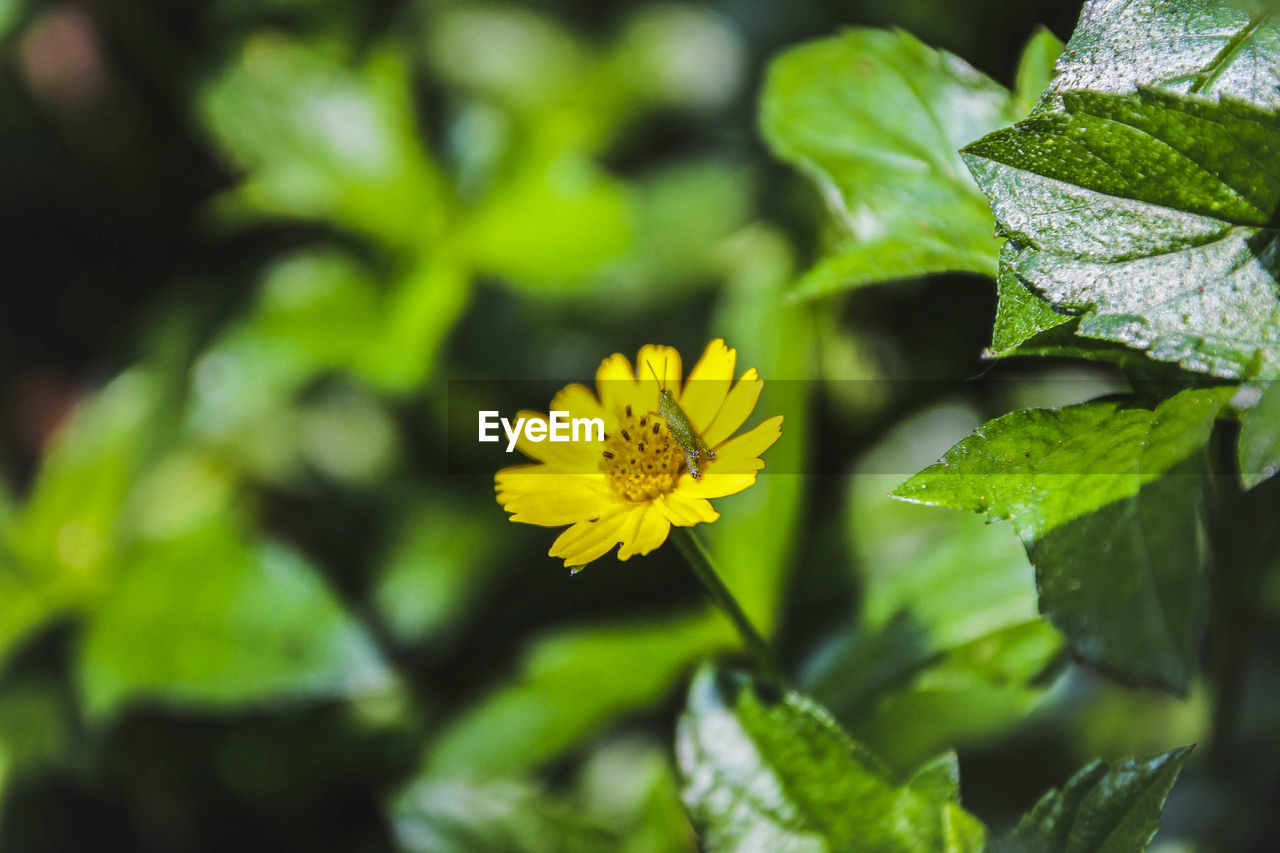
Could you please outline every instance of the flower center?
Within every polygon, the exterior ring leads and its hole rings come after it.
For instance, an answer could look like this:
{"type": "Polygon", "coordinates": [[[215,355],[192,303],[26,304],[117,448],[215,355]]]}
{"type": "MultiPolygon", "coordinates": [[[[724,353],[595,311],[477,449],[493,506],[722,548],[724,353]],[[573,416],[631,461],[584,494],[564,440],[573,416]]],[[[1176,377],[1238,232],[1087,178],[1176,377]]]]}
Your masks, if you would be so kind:
{"type": "Polygon", "coordinates": [[[626,415],[617,431],[606,435],[600,468],[607,476],[611,487],[625,499],[633,501],[651,500],[673,491],[685,464],[684,452],[672,438],[664,420],[658,413],[650,412],[635,418],[627,405],[626,415]]]}

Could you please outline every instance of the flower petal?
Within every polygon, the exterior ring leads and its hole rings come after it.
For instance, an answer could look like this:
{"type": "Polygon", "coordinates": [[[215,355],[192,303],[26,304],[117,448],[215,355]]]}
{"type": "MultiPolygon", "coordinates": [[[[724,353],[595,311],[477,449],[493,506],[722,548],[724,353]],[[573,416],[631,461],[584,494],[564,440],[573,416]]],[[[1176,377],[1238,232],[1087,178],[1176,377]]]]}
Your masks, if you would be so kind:
{"type": "Polygon", "coordinates": [[[719,514],[706,499],[694,497],[686,498],[677,490],[654,501],[654,504],[674,526],[691,526],[701,523],[709,523],[719,519],[719,514]]]}
{"type": "MultiPolygon", "coordinates": [[[[520,429],[516,446],[526,457],[560,467],[569,472],[579,474],[590,474],[598,471],[603,442],[589,441],[559,441],[553,442],[549,440],[549,418],[546,414],[525,410],[521,410],[516,417],[525,419],[526,423],[520,429]],[[537,443],[528,438],[526,430],[529,421],[538,421],[548,424],[545,439],[537,443]]],[[[502,441],[507,441],[504,430],[502,441]]]]}
{"type": "Polygon", "coordinates": [[[680,353],[673,348],[659,345],[645,345],[639,352],[637,360],[636,377],[640,392],[638,404],[638,412],[658,411],[659,391],[662,386],[671,391],[676,399],[680,399],[681,389],[682,365],[680,353]]]}
{"type": "Polygon", "coordinates": [[[635,377],[630,361],[623,355],[617,353],[603,360],[596,373],[596,385],[602,407],[612,420],[616,420],[627,405],[632,403],[637,393],[635,377]]]}
{"type": "Polygon", "coordinates": [[[566,473],[553,466],[534,464],[504,468],[495,475],[495,487],[498,501],[512,516],[513,521],[545,526],[557,526],[600,517],[615,512],[623,500],[610,488],[604,474],[566,473]]]}
{"type": "MultiPolygon", "coordinates": [[[[566,411],[574,418],[606,418],[606,411],[591,391],[580,383],[573,383],[560,390],[552,400],[549,410],[566,411]]],[[[608,424],[606,419],[606,430],[608,424]]]]}
{"type": "Polygon", "coordinates": [[[619,560],[625,561],[635,554],[646,555],[663,543],[667,537],[672,523],[653,504],[646,504],[643,512],[631,514],[635,519],[624,534],[623,540],[617,555],[619,560]]]}
{"type": "Polygon", "coordinates": [[[729,392],[736,360],[736,351],[727,347],[721,338],[709,343],[703,354],[690,373],[679,401],[690,421],[700,433],[704,433],[724,403],[729,392]]]}
{"type": "Polygon", "coordinates": [[[550,556],[562,558],[566,567],[581,566],[602,556],[621,540],[621,533],[635,513],[644,511],[644,504],[629,504],[619,511],[596,521],[581,521],[566,529],[554,542],[549,552],[550,556]]]}
{"type": "Polygon", "coordinates": [[[710,447],[718,450],[718,446],[732,435],[748,418],[756,405],[764,384],[759,378],[755,368],[747,370],[729,392],[710,426],[703,431],[704,439],[710,447]]]}
{"type": "MultiPolygon", "coordinates": [[[[739,493],[754,484],[757,476],[754,470],[748,471],[732,471],[728,473],[704,473],[701,479],[695,480],[691,477],[682,477],[677,486],[677,491],[681,496],[691,498],[717,498],[739,493]]],[[[762,467],[762,463],[757,458],[756,462],[762,467]]]]}
{"type": "Polygon", "coordinates": [[[749,463],[774,444],[780,436],[783,416],[779,415],[767,419],[748,431],[716,447],[717,461],[713,463],[722,467],[722,473],[752,470],[749,463]]]}

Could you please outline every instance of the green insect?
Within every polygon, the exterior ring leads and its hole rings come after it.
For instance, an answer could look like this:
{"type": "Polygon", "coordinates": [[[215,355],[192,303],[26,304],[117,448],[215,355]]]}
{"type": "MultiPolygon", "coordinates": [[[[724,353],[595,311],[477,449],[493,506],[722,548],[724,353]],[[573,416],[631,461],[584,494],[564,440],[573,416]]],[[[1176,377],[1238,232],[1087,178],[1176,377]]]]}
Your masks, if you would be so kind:
{"type": "Polygon", "coordinates": [[[650,363],[649,367],[660,387],[659,413],[664,419],[673,438],[684,451],[690,475],[697,481],[702,475],[702,458],[713,462],[716,458],[715,452],[709,448],[704,439],[693,426],[671,392],[658,376],[650,363]]]}

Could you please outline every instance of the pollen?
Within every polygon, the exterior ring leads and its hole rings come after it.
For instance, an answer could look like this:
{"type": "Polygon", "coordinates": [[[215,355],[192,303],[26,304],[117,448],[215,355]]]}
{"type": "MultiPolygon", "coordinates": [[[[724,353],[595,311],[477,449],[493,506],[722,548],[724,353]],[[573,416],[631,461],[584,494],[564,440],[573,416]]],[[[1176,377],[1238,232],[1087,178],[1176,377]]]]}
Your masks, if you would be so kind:
{"type": "Polygon", "coordinates": [[[659,414],[650,412],[635,420],[627,406],[627,417],[621,429],[606,436],[599,469],[606,474],[611,487],[624,498],[631,501],[649,501],[674,491],[685,464],[685,456],[679,445],[673,440],[659,414]]]}

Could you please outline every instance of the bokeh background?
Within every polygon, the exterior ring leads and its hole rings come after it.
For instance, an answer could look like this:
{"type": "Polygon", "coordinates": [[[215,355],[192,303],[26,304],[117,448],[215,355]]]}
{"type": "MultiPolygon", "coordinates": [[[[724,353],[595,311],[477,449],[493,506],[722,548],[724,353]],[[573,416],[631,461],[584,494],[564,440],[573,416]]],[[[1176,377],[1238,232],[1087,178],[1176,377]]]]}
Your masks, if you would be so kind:
{"type": "MultiPolygon", "coordinates": [[[[1039,23],[1069,37],[1080,3],[948,0],[669,3],[272,0],[0,0],[0,273],[5,283],[0,335],[0,848],[7,850],[695,850],[670,758],[673,726],[694,663],[737,647],[670,546],[622,565],[610,555],[574,577],[546,554],[553,532],[509,523],[497,503],[463,412],[478,380],[510,410],[546,407],[527,381],[589,380],[602,357],[653,342],[679,346],[689,365],[709,339],[723,336],[768,382],[758,414],[786,413],[787,426],[759,486],[718,503],[724,517],[705,531],[731,586],[800,682],[899,770],[952,745],[959,747],[966,806],[998,830],[1091,757],[1155,752],[1204,737],[1209,717],[1201,687],[1184,700],[1113,684],[1062,662],[1057,635],[1035,616],[1030,569],[1011,532],[956,514],[890,503],[885,493],[983,420],[1022,405],[1076,402],[1117,386],[1101,368],[983,362],[995,300],[991,280],[963,275],[900,282],[799,306],[783,296],[823,243],[827,226],[818,193],[767,153],[756,130],[757,94],[767,59],[783,47],[851,25],[900,26],[1010,86],[1020,49],[1039,23]]],[[[1275,776],[1238,781],[1229,760],[1187,772],[1167,810],[1165,836],[1246,844],[1258,837],[1275,776]]],[[[1266,725],[1261,699],[1244,725],[1266,725]]]]}

